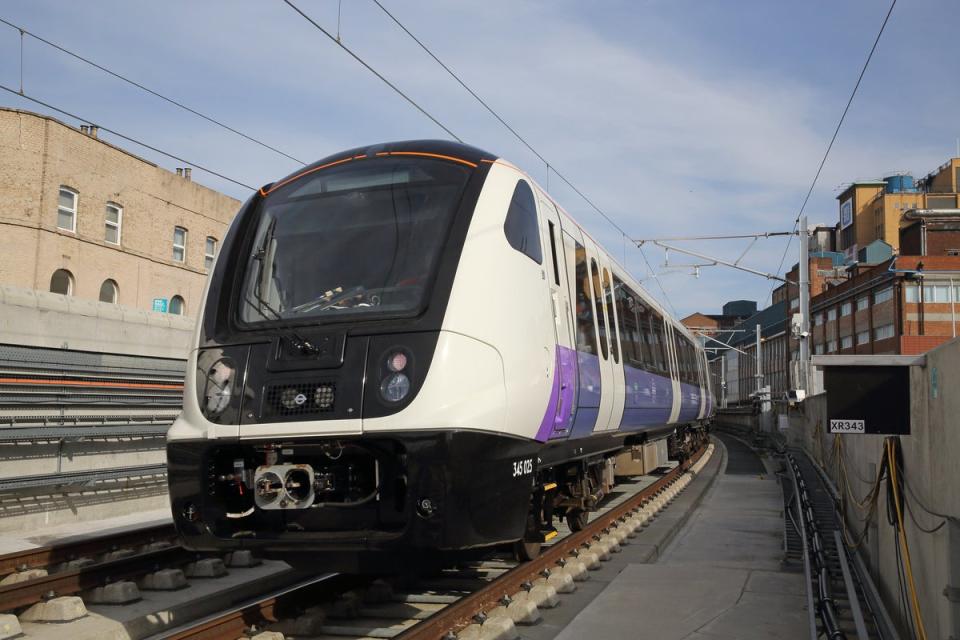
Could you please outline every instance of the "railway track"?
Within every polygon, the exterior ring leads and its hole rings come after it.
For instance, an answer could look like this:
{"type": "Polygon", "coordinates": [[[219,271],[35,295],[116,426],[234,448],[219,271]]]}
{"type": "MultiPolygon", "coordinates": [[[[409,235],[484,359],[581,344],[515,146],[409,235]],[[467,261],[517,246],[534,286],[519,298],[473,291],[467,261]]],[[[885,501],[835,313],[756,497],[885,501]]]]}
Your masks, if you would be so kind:
{"type": "Polygon", "coordinates": [[[838,497],[834,489],[804,452],[797,450],[784,452],[789,476],[785,488],[787,531],[786,544],[787,558],[802,561],[808,585],[808,609],[810,618],[811,638],[825,637],[831,640],[843,640],[848,638],[894,640],[899,637],[865,566],[855,549],[850,549],[845,540],[841,517],[837,511],[838,497]]]}
{"type": "Polygon", "coordinates": [[[231,640],[269,630],[296,637],[351,638],[396,638],[400,640],[426,640],[510,637],[515,624],[534,623],[540,618],[540,609],[556,606],[560,594],[569,593],[595,568],[634,536],[660,510],[666,507],[689,483],[694,474],[704,466],[713,450],[713,444],[701,448],[691,459],[635,493],[607,504],[581,531],[562,533],[534,560],[520,564],[505,552],[496,552],[429,575],[384,579],[333,574],[307,579],[300,586],[284,589],[232,608],[227,611],[158,636],[167,640],[231,640]]]}

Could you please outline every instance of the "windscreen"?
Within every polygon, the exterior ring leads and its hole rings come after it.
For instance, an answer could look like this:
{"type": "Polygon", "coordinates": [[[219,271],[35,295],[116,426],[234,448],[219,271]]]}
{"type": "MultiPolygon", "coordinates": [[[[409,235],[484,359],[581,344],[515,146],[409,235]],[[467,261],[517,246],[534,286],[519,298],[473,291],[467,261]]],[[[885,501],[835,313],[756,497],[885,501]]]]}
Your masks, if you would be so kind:
{"type": "Polygon", "coordinates": [[[253,248],[245,267],[239,318],[246,323],[292,321],[304,318],[341,320],[346,315],[408,314],[420,311],[436,271],[441,250],[472,169],[446,160],[417,157],[383,157],[349,162],[307,175],[270,193],[261,204],[253,248]]]}

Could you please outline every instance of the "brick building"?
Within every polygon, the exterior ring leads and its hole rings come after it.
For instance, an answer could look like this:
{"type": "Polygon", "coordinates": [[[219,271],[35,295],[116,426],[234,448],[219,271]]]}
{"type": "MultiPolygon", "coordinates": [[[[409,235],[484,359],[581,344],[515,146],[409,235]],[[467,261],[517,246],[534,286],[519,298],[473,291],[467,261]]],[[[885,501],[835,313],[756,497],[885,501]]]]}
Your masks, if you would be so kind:
{"type": "Polygon", "coordinates": [[[19,110],[0,108],[0,226],[5,248],[0,254],[0,284],[53,292],[144,309],[153,309],[155,299],[164,301],[170,313],[194,314],[220,241],[241,202],[192,181],[189,169],[173,173],[97,137],[96,127],[77,129],[50,117],[19,110]]]}
{"type": "Polygon", "coordinates": [[[960,257],[946,256],[899,256],[876,266],[861,271],[845,282],[811,298],[811,342],[813,354],[920,354],[955,337],[960,329],[960,257]]]}
{"type": "Polygon", "coordinates": [[[947,211],[960,209],[960,158],[952,158],[916,183],[911,175],[894,175],[881,180],[859,181],[852,183],[837,196],[839,204],[839,225],[838,250],[844,251],[849,260],[857,260],[860,250],[876,240],[882,240],[899,250],[900,230],[905,224],[907,211],[947,211]]]}

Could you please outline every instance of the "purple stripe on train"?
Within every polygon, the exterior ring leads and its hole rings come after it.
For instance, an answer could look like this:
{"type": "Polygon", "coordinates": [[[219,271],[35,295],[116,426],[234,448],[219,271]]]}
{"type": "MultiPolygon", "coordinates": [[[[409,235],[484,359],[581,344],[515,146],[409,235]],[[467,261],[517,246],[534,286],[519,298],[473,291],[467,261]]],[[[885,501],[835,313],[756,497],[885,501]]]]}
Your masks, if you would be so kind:
{"type": "Polygon", "coordinates": [[[699,386],[685,383],[681,383],[681,407],[678,422],[686,422],[695,420],[699,414],[701,398],[701,394],[699,386]]]}
{"type": "Polygon", "coordinates": [[[549,402],[536,437],[537,441],[544,441],[553,437],[566,437],[570,432],[573,422],[574,412],[577,402],[577,378],[576,351],[557,344],[555,356],[555,373],[549,402]]]}
{"type": "Polygon", "coordinates": [[[624,369],[625,383],[625,407],[619,428],[625,430],[640,430],[648,426],[662,425],[668,421],[672,409],[673,397],[671,378],[626,365],[624,369]]]}

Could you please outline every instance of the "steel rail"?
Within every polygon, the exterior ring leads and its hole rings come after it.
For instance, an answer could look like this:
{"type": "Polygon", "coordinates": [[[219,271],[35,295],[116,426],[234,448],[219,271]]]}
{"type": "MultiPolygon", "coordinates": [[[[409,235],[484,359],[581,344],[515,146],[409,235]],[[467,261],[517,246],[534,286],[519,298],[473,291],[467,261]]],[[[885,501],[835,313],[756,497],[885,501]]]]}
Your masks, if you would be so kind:
{"type": "Polygon", "coordinates": [[[590,544],[617,522],[622,520],[679,477],[704,454],[707,447],[703,446],[692,456],[663,477],[614,509],[586,525],[581,531],[573,533],[556,543],[536,558],[510,570],[486,586],[446,607],[429,618],[396,636],[396,640],[441,640],[475,622],[475,617],[500,605],[504,596],[523,590],[547,571],[555,569],[560,562],[590,544]]]}
{"type": "Polygon", "coordinates": [[[343,574],[326,574],[311,577],[262,597],[244,603],[226,612],[214,615],[158,635],[159,640],[233,640],[244,636],[249,630],[277,622],[284,618],[294,616],[301,610],[318,602],[331,599],[344,592],[369,583],[373,577],[354,576],[343,574]]]}
{"type": "Polygon", "coordinates": [[[74,472],[67,472],[28,476],[21,476],[0,479],[0,492],[46,487],[61,486],[91,486],[96,482],[108,480],[120,480],[129,478],[151,476],[165,476],[167,472],[167,467],[166,463],[153,464],[128,467],[116,467],[74,472]]]}
{"type": "Polygon", "coordinates": [[[177,546],[143,552],[124,558],[101,562],[78,569],[64,571],[0,587],[0,611],[10,611],[26,607],[53,597],[74,595],[107,583],[141,576],[164,567],[185,564],[199,558],[198,554],[177,546]]]}
{"type": "Polygon", "coordinates": [[[102,536],[70,542],[71,541],[0,555],[0,576],[28,569],[48,568],[59,563],[100,554],[121,548],[175,539],[177,534],[172,524],[162,524],[138,528],[111,535],[102,536]]]}

